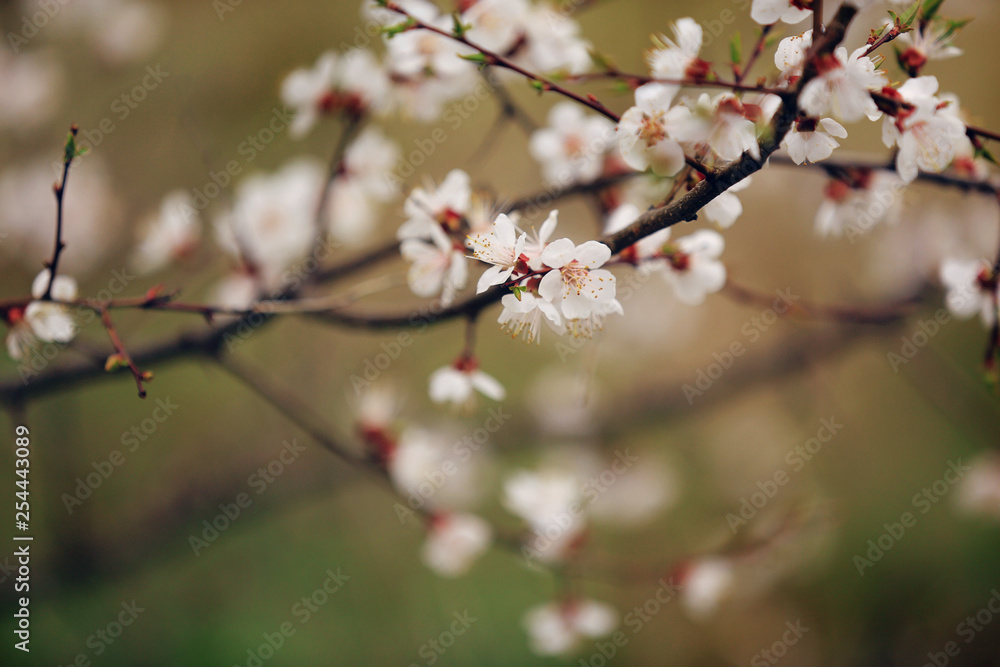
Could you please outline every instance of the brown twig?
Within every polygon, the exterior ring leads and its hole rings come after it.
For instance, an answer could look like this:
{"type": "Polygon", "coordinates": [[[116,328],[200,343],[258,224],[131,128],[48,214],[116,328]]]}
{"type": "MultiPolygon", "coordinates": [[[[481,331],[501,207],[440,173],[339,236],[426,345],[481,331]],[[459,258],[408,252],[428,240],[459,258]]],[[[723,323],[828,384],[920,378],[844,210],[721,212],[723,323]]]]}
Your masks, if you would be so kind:
{"type": "Polygon", "coordinates": [[[111,365],[111,358],[106,369],[111,370],[119,365],[124,364],[132,374],[136,383],[139,397],[145,399],[147,394],[144,383],[151,379],[151,375],[140,370],[127,350],[117,331],[107,308],[101,308],[99,311],[103,325],[115,350],[115,355],[118,363],[111,365]]]}
{"type": "Polygon", "coordinates": [[[63,238],[64,198],[70,167],[77,154],[75,138],[79,130],[78,126],[74,124],[70,129],[64,149],[62,178],[60,182],[55,185],[53,189],[57,206],[55,237],[53,253],[51,259],[45,264],[49,269],[49,280],[41,300],[51,300],[51,294],[58,270],[58,264],[65,245],[63,238]]]}
{"type": "Polygon", "coordinates": [[[423,29],[443,36],[463,44],[478,52],[483,58],[484,64],[508,69],[538,84],[541,90],[548,90],[557,93],[591,109],[607,117],[616,123],[620,120],[619,116],[607,108],[592,95],[584,97],[565,88],[542,76],[529,71],[517,65],[507,58],[472,42],[463,35],[460,36],[432,25],[428,24],[414,16],[395,2],[390,1],[385,4],[386,8],[396,12],[409,19],[412,25],[410,29],[423,29]]]}

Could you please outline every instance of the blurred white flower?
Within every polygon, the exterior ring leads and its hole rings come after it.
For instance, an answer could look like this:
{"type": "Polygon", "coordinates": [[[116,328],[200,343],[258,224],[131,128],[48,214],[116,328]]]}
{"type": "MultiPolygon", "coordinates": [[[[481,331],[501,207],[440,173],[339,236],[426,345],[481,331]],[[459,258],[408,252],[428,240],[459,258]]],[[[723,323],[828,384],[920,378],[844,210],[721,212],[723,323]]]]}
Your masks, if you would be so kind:
{"type": "Polygon", "coordinates": [[[245,261],[261,287],[268,290],[280,289],[284,273],[296,262],[306,255],[316,237],[316,210],[321,190],[325,182],[324,170],[319,163],[308,159],[300,159],[289,163],[273,175],[253,174],[237,185],[233,207],[217,218],[215,225],[216,237],[221,247],[235,258],[245,261]]]}
{"type": "Polygon", "coordinates": [[[967,319],[978,314],[986,327],[991,327],[997,319],[997,301],[1000,296],[997,277],[989,265],[979,260],[967,260],[947,259],[941,263],[940,280],[947,290],[946,303],[948,309],[956,318],[967,319]]]}
{"type": "Polygon", "coordinates": [[[734,582],[733,564],[727,559],[719,557],[707,557],[685,565],[680,580],[682,604],[691,617],[700,620],[712,615],[730,591],[734,582]]]}
{"type": "Polygon", "coordinates": [[[341,171],[332,183],[325,213],[331,237],[337,241],[351,245],[357,245],[367,240],[376,223],[380,205],[395,198],[398,193],[397,184],[388,177],[399,158],[399,147],[375,128],[367,128],[345,151],[341,171]]]}
{"type": "Polygon", "coordinates": [[[673,288],[675,294],[680,301],[689,305],[698,305],[704,302],[706,296],[722,289],[726,281],[726,269],[724,264],[718,260],[724,250],[725,244],[723,237],[714,230],[700,230],[675,242],[676,250],[668,259],[668,270],[664,272],[664,277],[673,288]]]}
{"type": "Polygon", "coordinates": [[[502,401],[506,395],[504,387],[493,377],[479,370],[477,362],[473,359],[462,357],[454,364],[440,368],[432,373],[429,380],[429,396],[434,403],[451,403],[456,406],[468,405],[476,391],[496,401],[502,401]]]}
{"type": "Polygon", "coordinates": [[[386,469],[394,485],[407,496],[411,506],[440,510],[467,507],[476,502],[482,493],[482,452],[477,452],[474,457],[465,458],[456,446],[462,440],[457,434],[447,430],[431,430],[420,428],[408,428],[400,434],[395,447],[389,454],[386,469]]]}
{"type": "Polygon", "coordinates": [[[435,188],[431,185],[414,188],[404,203],[404,213],[407,218],[397,231],[397,238],[401,240],[430,237],[432,227],[443,227],[453,232],[459,231],[461,221],[468,213],[471,205],[472,193],[469,175],[462,170],[456,169],[448,173],[440,185],[435,188]]]}
{"type": "Polygon", "coordinates": [[[444,513],[435,516],[432,520],[430,529],[421,551],[421,558],[425,565],[440,575],[446,577],[457,577],[466,573],[471,567],[475,560],[487,550],[492,542],[493,534],[491,526],[478,516],[465,513],[444,513]]]}
{"type": "Polygon", "coordinates": [[[708,73],[709,65],[698,57],[703,41],[703,29],[693,18],[680,18],[672,26],[674,41],[661,34],[653,39],[657,47],[647,53],[646,59],[655,78],[668,79],[680,79],[691,78],[699,81],[708,73]]]}
{"type": "Polygon", "coordinates": [[[465,287],[467,279],[467,266],[464,246],[455,241],[445,233],[439,225],[434,224],[428,227],[431,242],[410,238],[403,240],[400,249],[403,258],[412,263],[408,272],[408,284],[415,295],[427,298],[440,294],[441,305],[447,306],[452,303],[459,291],[465,287]]]}
{"type": "MultiPolygon", "coordinates": [[[[69,307],[46,300],[39,300],[44,296],[49,284],[51,273],[49,269],[45,269],[34,278],[31,290],[34,300],[30,302],[24,310],[13,315],[8,314],[10,328],[6,341],[8,352],[14,360],[21,360],[37,340],[48,342],[68,343],[76,336],[77,328],[69,307]]],[[[71,277],[60,274],[52,281],[51,298],[60,301],[73,301],[77,296],[77,282],[71,277]]]]}
{"type": "Polygon", "coordinates": [[[140,231],[141,239],[130,260],[130,265],[141,274],[153,273],[162,269],[171,263],[182,259],[194,251],[201,237],[201,221],[189,193],[181,189],[170,193],[164,197],[158,212],[145,220],[140,231]]]}
{"type": "Polygon", "coordinates": [[[791,24],[799,23],[811,14],[811,10],[804,9],[794,0],[753,0],[751,8],[751,18],[762,25],[769,25],[780,21],[791,24]]]}
{"type": "Polygon", "coordinates": [[[580,37],[580,26],[574,19],[548,3],[540,2],[533,7],[526,24],[524,45],[515,56],[515,60],[530,70],[543,73],[561,70],[573,74],[578,74],[588,71],[593,63],[590,53],[591,44],[580,37]]]}
{"type": "Polygon", "coordinates": [[[867,116],[871,120],[875,120],[881,115],[870,93],[874,90],[880,90],[889,83],[884,71],[878,70],[869,56],[862,56],[867,47],[861,47],[849,55],[846,47],[839,47],[835,53],[818,57],[818,67],[819,75],[804,87],[800,96],[800,106],[809,116],[818,117],[832,115],[844,122],[856,122],[867,116]]]}
{"type": "Polygon", "coordinates": [[[727,229],[733,225],[743,212],[743,206],[736,193],[743,191],[751,185],[752,177],[747,177],[729,188],[703,207],[701,211],[705,217],[716,224],[721,228],[727,229]]]}
{"type": "Polygon", "coordinates": [[[552,108],[548,116],[548,125],[535,131],[531,137],[529,147],[531,154],[542,166],[543,175],[547,182],[555,184],[567,184],[593,180],[602,174],[606,152],[613,147],[615,138],[615,126],[605,117],[586,113],[578,104],[571,102],[561,102],[552,108]]]}
{"type": "Polygon", "coordinates": [[[981,456],[971,464],[971,470],[967,471],[958,486],[956,500],[958,506],[962,511],[972,514],[984,515],[996,520],[1000,520],[1000,457],[995,452],[981,456]]]}
{"type": "Polygon", "coordinates": [[[696,152],[703,152],[707,149],[721,162],[731,162],[740,158],[746,151],[755,158],[759,157],[759,145],[756,138],[756,125],[746,117],[746,109],[740,100],[730,93],[722,93],[713,98],[703,93],[693,104],[686,98],[678,105],[672,108],[668,116],[671,135],[685,147],[696,152]]]}
{"type": "Polygon", "coordinates": [[[775,65],[781,72],[781,79],[787,82],[802,75],[804,67],[806,54],[812,45],[812,30],[810,29],[801,35],[793,36],[782,39],[776,50],[774,58],[775,65]]]}
{"type": "Polygon", "coordinates": [[[471,41],[493,52],[506,53],[525,35],[530,18],[531,3],[526,0],[477,0],[462,13],[462,21],[471,27],[467,34],[471,41]]]}
{"type": "Polygon", "coordinates": [[[387,110],[389,101],[390,83],[385,71],[371,51],[360,49],[353,49],[343,54],[328,51],[322,54],[311,69],[296,69],[282,81],[281,92],[282,101],[297,112],[289,130],[291,138],[301,138],[309,132],[322,115],[341,109],[357,115],[369,111],[381,113],[387,110]]]}
{"type": "Polygon", "coordinates": [[[57,60],[48,52],[21,52],[16,55],[4,46],[0,46],[0,127],[24,132],[41,126],[50,120],[58,109],[60,91],[64,90],[64,76],[57,60]]]}
{"type": "Polygon", "coordinates": [[[531,650],[539,655],[560,655],[572,652],[584,638],[597,639],[610,633],[618,626],[619,616],[616,610],[603,603],[588,599],[572,599],[560,602],[554,602],[533,608],[524,616],[524,626],[529,635],[531,650]]]}

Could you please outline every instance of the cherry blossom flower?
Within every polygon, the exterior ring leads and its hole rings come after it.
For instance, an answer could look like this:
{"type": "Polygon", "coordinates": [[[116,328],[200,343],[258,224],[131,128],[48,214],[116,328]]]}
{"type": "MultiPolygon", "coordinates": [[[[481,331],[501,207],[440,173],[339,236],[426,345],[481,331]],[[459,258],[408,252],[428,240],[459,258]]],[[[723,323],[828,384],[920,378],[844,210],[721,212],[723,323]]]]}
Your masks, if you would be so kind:
{"type": "Polygon", "coordinates": [[[589,42],[581,38],[579,24],[572,18],[548,3],[539,3],[534,6],[526,23],[525,30],[524,46],[515,56],[515,60],[524,65],[530,70],[544,73],[563,70],[571,74],[580,74],[589,70],[592,64],[590,52],[591,46],[589,42]]]}
{"type": "Polygon", "coordinates": [[[1000,457],[995,454],[987,454],[980,457],[971,463],[971,468],[963,477],[957,490],[956,502],[959,508],[967,513],[984,515],[1000,521],[1000,457]]]}
{"type": "Polygon", "coordinates": [[[950,312],[956,317],[965,320],[979,313],[984,326],[989,327],[996,321],[997,311],[997,302],[1000,297],[997,277],[990,266],[982,261],[947,259],[942,264],[940,270],[940,280],[947,290],[946,304],[950,312]]]}
{"type": "Polygon", "coordinates": [[[841,237],[847,229],[848,238],[852,239],[871,230],[875,225],[884,221],[894,225],[901,215],[902,194],[905,184],[896,174],[880,170],[858,169],[852,171],[844,178],[831,179],[824,190],[824,199],[817,211],[815,222],[816,232],[821,236],[841,237]]]}
{"type": "Polygon", "coordinates": [[[331,237],[340,242],[354,246],[367,239],[375,224],[380,205],[398,196],[398,185],[388,176],[399,158],[399,147],[376,129],[368,128],[345,150],[341,172],[332,183],[325,212],[331,237]]]}
{"type": "Polygon", "coordinates": [[[431,374],[429,384],[429,394],[432,401],[436,403],[449,402],[458,407],[469,405],[476,391],[495,401],[502,401],[506,395],[504,387],[492,376],[480,370],[476,359],[468,357],[461,357],[454,364],[437,369],[431,374]]]}
{"type": "Polygon", "coordinates": [[[189,192],[179,190],[168,194],[161,204],[158,214],[145,221],[141,240],[130,260],[131,267],[144,274],[153,273],[162,269],[171,263],[187,256],[196,248],[201,236],[201,222],[189,192]]]}
{"type": "Polygon", "coordinates": [[[482,274],[477,284],[477,293],[485,292],[490,286],[502,284],[510,279],[522,255],[526,241],[526,234],[520,233],[507,215],[501,213],[494,222],[492,231],[469,236],[468,245],[477,260],[493,265],[482,274]]]}
{"type": "Polygon", "coordinates": [[[515,338],[521,335],[526,343],[538,342],[540,338],[540,330],[543,319],[554,332],[561,335],[566,329],[559,311],[553,303],[537,296],[528,290],[517,295],[507,294],[501,300],[503,310],[498,318],[498,322],[504,330],[510,333],[515,338]]]}
{"type": "Polygon", "coordinates": [[[434,190],[432,185],[414,188],[404,204],[404,212],[407,218],[396,234],[401,241],[409,238],[427,238],[430,234],[430,228],[444,226],[450,231],[458,231],[462,220],[469,211],[472,194],[469,175],[464,171],[456,169],[448,173],[442,183],[434,190]]]}
{"type": "Polygon", "coordinates": [[[684,565],[680,578],[681,598],[685,610],[695,619],[702,619],[712,614],[730,590],[734,582],[733,564],[728,560],[720,557],[708,557],[684,565]]]}
{"type": "Polygon", "coordinates": [[[647,53],[646,59],[655,78],[668,79],[689,79],[702,80],[708,73],[710,65],[698,57],[703,41],[703,29],[693,18],[681,18],[675,22],[672,28],[676,42],[662,35],[653,39],[657,47],[647,53]]]}
{"type": "MultiPolygon", "coordinates": [[[[669,238],[671,230],[667,227],[641,239],[624,250],[618,255],[624,260],[645,267],[644,262],[660,254],[662,248],[669,238]]],[[[604,230],[604,234],[613,234],[629,226],[640,217],[641,211],[633,204],[627,203],[621,205],[609,214],[604,230]]]]}
{"type": "Polygon", "coordinates": [[[289,130],[291,136],[296,139],[304,137],[316,123],[320,116],[338,109],[346,109],[352,113],[359,114],[369,109],[379,112],[386,111],[389,98],[389,80],[384,70],[370,51],[359,49],[353,49],[341,55],[330,50],[322,54],[311,69],[298,69],[289,74],[282,83],[281,96],[284,103],[294,109],[296,113],[289,130]]]}
{"type": "Polygon", "coordinates": [[[16,55],[8,50],[5,45],[0,48],[0,126],[17,130],[30,130],[41,126],[53,117],[58,108],[60,92],[65,89],[63,72],[53,54],[46,52],[23,52],[16,55]]]}
{"type": "Polygon", "coordinates": [[[796,164],[811,163],[821,161],[831,156],[833,152],[840,144],[834,137],[844,139],[848,136],[846,129],[842,125],[830,118],[818,119],[805,117],[797,119],[791,130],[783,139],[782,146],[796,164]]]}
{"type": "Polygon", "coordinates": [[[672,176],[679,172],[685,163],[683,150],[675,139],[670,136],[667,117],[670,106],[679,89],[675,85],[648,83],[635,90],[635,105],[623,114],[617,128],[618,140],[621,156],[629,167],[638,171],[643,171],[650,167],[659,175],[672,176]]]}
{"type": "Polygon", "coordinates": [[[457,577],[466,573],[471,567],[475,560],[489,548],[493,538],[492,526],[478,516],[466,513],[442,513],[433,517],[428,535],[421,549],[421,558],[424,564],[441,576],[448,577],[457,577]]]}
{"type": "MultiPolygon", "coordinates": [[[[447,37],[428,30],[417,29],[405,31],[386,38],[387,57],[393,73],[406,77],[420,76],[427,72],[435,76],[446,77],[474,72],[474,66],[469,62],[460,58],[459,54],[466,55],[472,53],[471,49],[447,37]]],[[[401,5],[412,16],[421,21],[450,33],[452,29],[452,17],[442,15],[434,4],[425,0],[409,0],[401,5]]]]}
{"type": "Polygon", "coordinates": [[[776,49],[774,57],[775,66],[781,71],[781,80],[788,82],[794,81],[802,75],[805,63],[805,57],[812,44],[812,30],[810,29],[801,35],[788,37],[781,40],[776,49]]]}
{"type": "Polygon", "coordinates": [[[952,44],[957,29],[945,21],[935,20],[928,23],[922,21],[915,24],[912,31],[901,34],[897,37],[898,43],[906,48],[901,49],[898,58],[911,77],[916,77],[929,60],[941,60],[953,58],[961,55],[965,52],[952,44]]]}
{"type": "Polygon", "coordinates": [[[888,83],[883,70],[878,70],[871,58],[863,55],[867,47],[859,48],[849,55],[845,47],[839,47],[834,54],[821,56],[818,63],[819,75],[804,87],[800,96],[800,106],[809,116],[820,117],[831,114],[844,122],[856,122],[867,116],[871,120],[877,119],[880,113],[870,94],[872,90],[880,90],[888,83]]]}
{"type": "Polygon", "coordinates": [[[621,306],[615,298],[615,277],[611,272],[600,268],[610,257],[610,249],[598,241],[588,241],[578,246],[568,239],[559,239],[549,244],[542,253],[541,258],[543,263],[552,269],[542,277],[538,290],[540,297],[556,304],[567,323],[579,335],[589,335],[596,318],[615,312],[621,313],[621,306]]]}
{"type": "Polygon", "coordinates": [[[299,159],[288,164],[272,175],[257,174],[251,175],[238,185],[232,209],[216,219],[216,237],[221,247],[236,258],[246,262],[263,289],[276,289],[280,287],[283,273],[296,261],[305,256],[314,241],[316,208],[325,179],[323,167],[318,162],[306,159],[299,159]]]}
{"type": "Polygon", "coordinates": [[[707,219],[713,222],[721,228],[727,229],[733,225],[743,212],[743,206],[736,193],[743,191],[751,185],[752,177],[747,177],[729,188],[703,207],[700,213],[704,214],[707,219]]]}
{"type": "Polygon", "coordinates": [[[585,113],[577,103],[563,102],[554,106],[548,115],[548,126],[535,131],[532,135],[529,146],[531,154],[542,166],[544,178],[550,183],[565,184],[593,180],[603,171],[605,152],[614,145],[614,125],[604,117],[585,113]]]}
{"type": "Polygon", "coordinates": [[[669,119],[672,136],[684,146],[693,150],[709,149],[721,162],[731,162],[737,160],[746,152],[759,159],[759,145],[757,141],[755,123],[746,117],[746,110],[741,101],[730,93],[722,93],[713,98],[703,93],[691,107],[689,99],[671,109],[669,119]]]}
{"type": "Polygon", "coordinates": [[[754,0],[751,9],[751,18],[762,25],[769,25],[780,21],[790,24],[799,23],[811,14],[811,10],[804,8],[801,0],[754,0]]]}
{"type": "Polygon", "coordinates": [[[467,267],[464,246],[454,240],[445,233],[439,225],[435,224],[427,228],[430,235],[430,242],[414,238],[406,238],[401,244],[400,250],[403,257],[412,263],[407,276],[409,286],[415,295],[427,298],[440,294],[441,304],[446,306],[452,303],[459,291],[465,287],[467,279],[467,267]]]}
{"type": "Polygon", "coordinates": [[[409,507],[413,509],[421,508],[442,512],[459,507],[467,507],[479,501],[483,487],[480,461],[479,457],[460,462],[457,460],[454,445],[461,437],[449,431],[410,427],[402,432],[395,443],[379,444],[385,450],[376,453],[385,458],[387,473],[397,489],[406,494],[409,507]],[[445,474],[443,470],[450,470],[453,474],[445,474]]]}
{"type": "MultiPolygon", "coordinates": [[[[93,154],[74,164],[71,185],[72,204],[71,223],[64,226],[63,239],[72,252],[66,252],[60,261],[60,269],[69,274],[82,276],[101,264],[115,245],[107,242],[109,238],[117,238],[124,219],[124,206],[112,186],[112,176],[99,154],[93,154]]],[[[8,236],[0,246],[0,252],[34,272],[37,268],[39,257],[47,257],[52,251],[52,225],[39,223],[53,220],[54,212],[52,190],[55,179],[52,162],[44,157],[23,165],[11,166],[0,172],[0,227],[8,236]]]]}
{"type": "Polygon", "coordinates": [[[586,638],[597,639],[610,633],[618,626],[619,616],[616,610],[606,604],[588,599],[573,599],[560,602],[554,602],[533,608],[524,616],[524,626],[529,635],[531,650],[539,655],[560,655],[570,653],[586,638]]]}
{"type": "Polygon", "coordinates": [[[554,232],[558,221],[558,210],[553,210],[549,214],[538,231],[532,229],[526,233],[526,242],[523,249],[523,253],[527,259],[527,263],[530,269],[534,271],[542,270],[544,265],[542,261],[542,254],[549,242],[549,240],[554,232]]]}
{"type": "Polygon", "coordinates": [[[549,467],[537,472],[521,470],[508,477],[504,482],[502,503],[507,510],[526,521],[534,534],[525,541],[524,553],[526,558],[548,563],[564,560],[578,543],[586,528],[586,519],[581,502],[581,486],[577,476],[561,467],[549,467]]]}
{"type": "Polygon", "coordinates": [[[957,100],[953,97],[946,100],[935,97],[939,84],[935,77],[928,76],[910,79],[892,95],[910,104],[913,108],[901,108],[894,117],[887,116],[883,123],[883,141],[887,147],[899,146],[896,162],[898,175],[907,183],[913,181],[921,170],[935,173],[943,171],[955,158],[956,146],[969,143],[964,124],[958,116],[957,100]]]}
{"type": "MultiPolygon", "coordinates": [[[[8,352],[13,360],[21,360],[37,340],[48,342],[68,343],[75,337],[77,330],[76,324],[68,307],[48,300],[39,300],[44,296],[49,284],[51,274],[48,268],[38,274],[33,282],[31,292],[35,300],[30,302],[24,310],[12,311],[8,316],[11,327],[6,340],[8,352]]],[[[77,296],[77,283],[73,278],[65,275],[57,275],[52,283],[51,298],[58,301],[73,301],[77,296]]]]}
{"type": "Polygon", "coordinates": [[[463,22],[472,28],[466,33],[471,41],[493,52],[505,53],[515,47],[518,40],[524,38],[530,19],[531,3],[526,0],[477,0],[461,14],[463,22]]]}
{"type": "Polygon", "coordinates": [[[698,305],[704,302],[706,295],[719,291],[726,283],[726,269],[724,264],[718,260],[724,249],[725,244],[722,236],[713,230],[700,230],[675,242],[676,250],[668,253],[669,270],[664,273],[664,277],[673,288],[678,299],[689,305],[698,305]]]}

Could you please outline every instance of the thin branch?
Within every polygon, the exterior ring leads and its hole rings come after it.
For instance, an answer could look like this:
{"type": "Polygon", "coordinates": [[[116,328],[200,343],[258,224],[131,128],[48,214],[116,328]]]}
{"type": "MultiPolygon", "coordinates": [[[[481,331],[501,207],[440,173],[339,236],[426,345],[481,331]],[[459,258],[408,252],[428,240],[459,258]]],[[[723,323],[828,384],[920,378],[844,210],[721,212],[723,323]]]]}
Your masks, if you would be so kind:
{"type": "Polygon", "coordinates": [[[812,0],[813,22],[813,39],[823,34],[825,27],[823,21],[823,0],[812,0]]]}
{"type": "Polygon", "coordinates": [[[110,358],[106,369],[111,370],[121,365],[126,366],[132,374],[137,386],[138,396],[142,399],[146,398],[147,393],[144,384],[151,379],[151,374],[141,371],[127,350],[117,331],[107,308],[101,308],[99,312],[105,329],[115,350],[116,363],[111,363],[114,357],[110,358]]]}
{"type": "MultiPolygon", "coordinates": [[[[875,325],[893,324],[913,313],[919,303],[919,298],[875,306],[853,306],[819,304],[799,299],[787,305],[789,314],[797,314],[811,319],[824,320],[854,324],[875,325]]],[[[728,279],[721,293],[739,303],[770,308],[776,299],[773,293],[763,293],[728,279]]]]}
{"type": "Polygon", "coordinates": [[[329,163],[328,171],[315,212],[315,235],[314,248],[321,247],[327,235],[327,223],[325,214],[328,206],[334,182],[344,169],[344,158],[351,142],[363,125],[365,116],[349,112],[347,122],[338,140],[329,163]]]}
{"type": "Polygon", "coordinates": [[[59,261],[65,246],[63,238],[64,198],[70,167],[77,154],[75,139],[80,129],[75,124],[71,126],[64,148],[62,180],[53,188],[57,206],[55,237],[53,253],[51,258],[46,264],[50,271],[48,283],[41,299],[50,300],[53,287],[57,275],[59,261]]]}
{"type": "Polygon", "coordinates": [[[463,35],[460,36],[427,23],[417,18],[395,2],[390,1],[385,4],[386,8],[396,12],[408,18],[411,23],[411,29],[423,29],[443,36],[468,46],[482,55],[484,64],[509,69],[538,84],[542,90],[549,90],[555,92],[595,111],[607,117],[616,123],[620,120],[619,116],[607,108],[592,95],[584,97],[565,88],[542,76],[529,71],[517,65],[507,58],[472,42],[463,35]]]}

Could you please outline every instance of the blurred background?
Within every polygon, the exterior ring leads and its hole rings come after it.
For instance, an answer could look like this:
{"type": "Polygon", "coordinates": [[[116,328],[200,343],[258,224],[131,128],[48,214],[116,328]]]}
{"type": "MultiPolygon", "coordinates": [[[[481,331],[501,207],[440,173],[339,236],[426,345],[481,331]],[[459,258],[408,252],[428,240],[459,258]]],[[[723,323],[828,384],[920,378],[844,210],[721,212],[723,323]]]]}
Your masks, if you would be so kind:
{"type": "MultiPolygon", "coordinates": [[[[890,362],[943,305],[935,277],[943,254],[992,258],[998,243],[998,204],[984,196],[915,185],[895,226],[881,225],[861,238],[821,239],[812,226],[826,180],[821,170],[771,165],[742,196],[744,215],[726,235],[725,262],[733,279],[766,295],[781,289],[820,303],[881,304],[920,293],[923,300],[908,318],[882,327],[784,318],[768,324],[766,308],[716,295],[696,309],[677,303],[659,279],[634,281],[620,317],[586,345],[560,346],[552,335],[536,347],[510,340],[485,314],[476,344],[482,367],[506,385],[509,419],[477,456],[477,512],[512,530],[520,524],[498,502],[501,480],[513,470],[561,461],[596,471],[628,448],[639,460],[614,486],[579,564],[560,574],[526,568],[518,554],[494,548],[462,579],[442,579],[419,563],[422,530],[413,519],[402,526],[386,488],[338,460],[230,376],[200,358],[154,366],[149,399],[140,401],[127,374],[64,389],[33,400],[17,418],[32,429],[32,651],[9,664],[71,664],[82,655],[96,665],[252,665],[261,645],[287,621],[297,629],[265,665],[468,665],[606,664],[592,640],[566,659],[533,656],[520,620],[527,609],[550,600],[568,576],[575,591],[611,604],[625,616],[655,598],[660,582],[690,558],[719,553],[735,562],[735,580],[711,615],[692,615],[677,600],[660,605],[639,626],[623,624],[628,640],[608,661],[623,665],[850,664],[921,665],[954,641],[961,651],[946,664],[999,664],[1000,618],[982,613],[969,643],[960,623],[984,609],[1000,588],[1000,512],[978,512],[962,485],[938,484],[953,463],[972,464],[998,447],[1000,411],[979,366],[987,334],[977,321],[945,323],[904,364],[890,362]],[[197,555],[190,541],[243,492],[253,502],[197,555]],[[860,576],[857,561],[907,511],[917,522],[860,576]],[[734,530],[730,517],[781,470],[789,477],[757,513],[734,530]],[[303,624],[295,606],[323,585],[331,571],[349,577],[303,624]],[[683,393],[737,342],[746,350],[699,396],[683,393]],[[67,504],[82,479],[104,468],[115,449],[125,459],[83,502],[67,504]],[[257,474],[294,440],[306,450],[260,490],[257,474]],[[464,611],[477,620],[444,651],[428,648],[464,611]],[[806,461],[789,454],[820,435],[825,419],[843,426],[806,461]],[[765,657],[792,623],[808,628],[799,641],[765,657]],[[125,604],[143,609],[119,635],[113,626],[125,604]]],[[[93,148],[75,167],[68,191],[66,270],[80,279],[82,296],[106,289],[135,245],[137,228],[169,191],[201,189],[280,108],[279,83],[293,68],[311,66],[321,51],[359,45],[361,16],[357,2],[72,2],[38,25],[43,4],[0,1],[0,27],[28,41],[0,46],[0,262],[0,298],[23,296],[50,251],[55,206],[50,191],[67,126],[76,122],[93,148]],[[123,101],[146,78],[146,96],[123,101]]],[[[398,333],[343,330],[302,318],[287,318],[255,332],[235,353],[299,396],[344,438],[352,438],[356,392],[352,382],[398,333]]],[[[520,129],[513,124],[483,153],[500,108],[490,99],[460,125],[383,122],[380,127],[407,151],[442,126],[448,137],[403,189],[465,167],[476,185],[510,199],[540,190],[540,174],[520,129]]],[[[739,29],[747,46],[755,35],[743,1],[608,0],[589,4],[576,15],[588,39],[626,71],[644,71],[642,51],[679,16],[731,24],[702,51],[705,59],[725,61],[729,31],[739,29]]],[[[459,439],[483,425],[492,401],[460,415],[429,403],[428,374],[451,361],[463,345],[463,326],[454,321],[419,332],[378,380],[404,395],[399,424],[439,428],[459,439]]],[[[984,0],[947,0],[943,11],[952,18],[976,17],[957,39],[966,56],[928,66],[980,126],[1000,129],[1000,91],[992,84],[1000,6],[984,0]]],[[[230,266],[209,243],[175,270],[131,281],[124,293],[138,296],[160,281],[193,302],[205,297],[230,266]]],[[[339,124],[327,121],[300,142],[278,135],[246,167],[271,172],[302,153],[326,160],[338,138],[339,124]]],[[[131,311],[116,316],[124,341],[136,345],[205,326],[196,316],[131,311]]],[[[599,225],[586,201],[560,202],[560,232],[581,242],[599,225]]],[[[888,159],[877,124],[853,125],[842,155],[888,159]]],[[[13,446],[0,447],[2,525],[13,526],[13,446]]],[[[538,124],[556,101],[514,81],[507,88],[538,124]]],[[[52,366],[107,345],[103,329],[92,323],[52,366]]],[[[14,608],[12,543],[0,547],[3,608],[14,608]]],[[[390,238],[403,218],[400,199],[387,207],[372,247],[390,238]]],[[[609,84],[582,85],[620,113],[632,100],[609,84]]],[[[416,304],[404,286],[376,297],[376,304],[416,304]]],[[[876,13],[864,17],[847,41],[861,45],[876,13]]],[[[18,365],[3,357],[0,378],[17,382],[18,365]]],[[[357,279],[406,269],[397,259],[357,279]]],[[[6,612],[0,624],[7,653],[14,625],[6,612]]],[[[225,193],[204,215],[207,224],[229,196],[225,193]]],[[[16,422],[5,412],[3,433],[12,434],[16,422]]]]}

